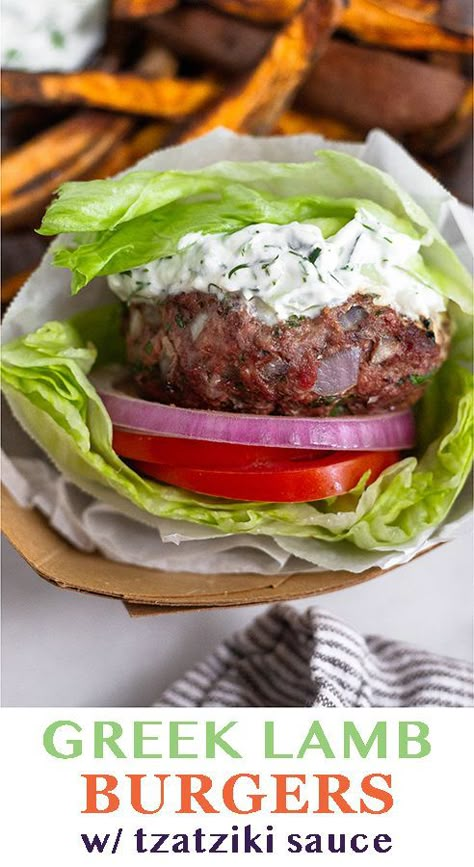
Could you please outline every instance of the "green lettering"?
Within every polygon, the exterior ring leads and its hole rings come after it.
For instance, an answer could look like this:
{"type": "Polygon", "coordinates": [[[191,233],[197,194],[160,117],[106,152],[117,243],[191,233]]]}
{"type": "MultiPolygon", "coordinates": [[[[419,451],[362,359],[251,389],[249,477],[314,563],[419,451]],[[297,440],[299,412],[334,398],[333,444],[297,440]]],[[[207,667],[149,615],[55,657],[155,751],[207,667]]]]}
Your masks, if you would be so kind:
{"type": "Polygon", "coordinates": [[[377,758],[387,758],[386,722],[380,722],[376,724],[370,736],[366,742],[362,738],[357,728],[353,722],[347,721],[344,724],[344,758],[351,758],[351,744],[355,748],[361,757],[366,758],[374,745],[377,741],[377,758]]]}
{"type": "Polygon", "coordinates": [[[267,721],[264,726],[265,742],[265,758],[293,758],[293,753],[277,753],[275,750],[275,744],[274,740],[275,734],[274,727],[275,725],[273,721],[267,721]]]}
{"type": "Polygon", "coordinates": [[[206,721],[206,758],[215,758],[216,748],[218,748],[233,758],[242,758],[239,752],[234,749],[222,736],[237,724],[234,720],[216,732],[216,722],[206,721]]]}
{"type": "Polygon", "coordinates": [[[303,742],[297,754],[296,758],[303,758],[308,750],[313,749],[321,749],[326,758],[335,758],[335,755],[326,737],[321,725],[318,721],[314,721],[311,726],[306,737],[303,742]],[[317,740],[313,743],[314,737],[317,740]]]}
{"type": "Polygon", "coordinates": [[[144,736],[144,729],[146,725],[161,725],[161,722],[157,721],[134,721],[134,758],[141,758],[158,759],[162,758],[162,753],[144,753],[143,748],[145,741],[156,741],[160,739],[156,736],[144,736]]]}
{"type": "Polygon", "coordinates": [[[180,733],[180,727],[188,725],[194,726],[198,725],[196,721],[171,721],[169,729],[169,754],[170,758],[184,758],[189,759],[198,758],[197,753],[180,753],[180,741],[194,741],[194,735],[187,736],[180,733]]]}
{"type": "Polygon", "coordinates": [[[431,750],[431,746],[428,740],[429,728],[426,723],[418,721],[412,721],[408,722],[399,722],[399,758],[422,758],[427,756],[431,750]],[[410,752],[409,745],[412,741],[419,746],[417,752],[410,752]],[[409,734],[409,727],[416,727],[415,734],[409,734]]]}
{"type": "Polygon", "coordinates": [[[94,723],[94,758],[104,758],[104,746],[106,745],[113,755],[118,758],[126,758],[125,754],[117,743],[117,740],[122,736],[123,732],[122,726],[118,723],[113,721],[99,721],[94,723]],[[106,735],[105,730],[106,726],[110,727],[110,734],[106,735]]]}
{"type": "Polygon", "coordinates": [[[76,739],[66,740],[65,743],[72,748],[66,752],[61,750],[56,747],[55,739],[56,733],[64,728],[69,727],[73,729],[77,732],[82,732],[82,728],[76,723],[70,720],[59,720],[50,724],[46,729],[43,736],[43,746],[48,753],[55,758],[64,759],[76,758],[82,755],[82,739],[76,739]]]}

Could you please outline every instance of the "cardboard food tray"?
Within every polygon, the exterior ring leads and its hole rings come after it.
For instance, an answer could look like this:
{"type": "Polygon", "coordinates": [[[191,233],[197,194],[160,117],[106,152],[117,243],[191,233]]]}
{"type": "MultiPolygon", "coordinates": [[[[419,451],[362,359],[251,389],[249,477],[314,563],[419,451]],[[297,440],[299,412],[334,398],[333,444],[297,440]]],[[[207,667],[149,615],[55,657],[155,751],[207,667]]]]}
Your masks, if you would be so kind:
{"type": "Polygon", "coordinates": [[[6,489],[2,487],[2,531],[18,552],[39,576],[61,588],[120,598],[132,616],[165,613],[275,602],[314,596],[354,586],[383,574],[384,569],[372,568],[357,574],[346,571],[330,571],[271,576],[253,575],[239,575],[239,589],[233,589],[228,575],[198,575],[203,588],[196,593],[196,575],[188,572],[168,572],[115,562],[97,553],[86,553],[75,548],[53,530],[39,511],[20,507],[6,489]],[[180,589],[179,595],[174,591],[178,585],[180,589]]]}

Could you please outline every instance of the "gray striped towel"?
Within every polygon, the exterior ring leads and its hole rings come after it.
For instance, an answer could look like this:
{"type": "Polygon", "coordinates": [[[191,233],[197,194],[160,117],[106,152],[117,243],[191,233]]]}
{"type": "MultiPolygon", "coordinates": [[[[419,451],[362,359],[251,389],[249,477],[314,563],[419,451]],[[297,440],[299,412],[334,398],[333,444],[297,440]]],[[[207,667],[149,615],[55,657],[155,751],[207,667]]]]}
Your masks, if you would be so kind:
{"type": "Polygon", "coordinates": [[[224,641],[210,656],[189,671],[162,694],[156,706],[193,707],[205,706],[222,707],[342,707],[471,706],[473,702],[473,669],[468,663],[430,653],[410,645],[376,636],[364,637],[328,612],[312,606],[302,613],[288,605],[280,604],[270,608],[245,630],[224,641]]]}

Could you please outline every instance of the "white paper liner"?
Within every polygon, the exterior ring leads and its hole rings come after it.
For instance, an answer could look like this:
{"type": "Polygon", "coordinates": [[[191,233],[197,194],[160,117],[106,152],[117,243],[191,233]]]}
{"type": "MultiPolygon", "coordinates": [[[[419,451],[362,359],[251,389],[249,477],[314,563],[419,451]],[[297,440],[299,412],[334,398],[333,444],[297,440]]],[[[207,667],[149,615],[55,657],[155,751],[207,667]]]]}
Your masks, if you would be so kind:
{"type": "MultiPolygon", "coordinates": [[[[36,507],[47,516],[52,526],[71,543],[85,551],[97,550],[110,559],[151,568],[202,573],[252,573],[266,575],[289,574],[297,572],[345,569],[359,573],[373,566],[388,569],[406,562],[435,544],[455,538],[470,528],[472,499],[467,486],[446,520],[433,532],[423,534],[402,549],[388,552],[360,550],[350,543],[333,544],[316,540],[243,534],[228,535],[188,522],[156,518],[143,512],[113,491],[81,484],[82,490],[59,474],[32,440],[24,434],[8,409],[4,414],[3,482],[17,502],[24,507],[36,507]]],[[[472,268],[472,252],[468,243],[474,236],[474,213],[460,204],[383,131],[373,130],[362,145],[332,142],[313,135],[260,138],[239,136],[221,128],[196,141],[156,152],[138,163],[136,168],[149,170],[196,169],[221,160],[261,160],[299,162],[311,160],[316,149],[329,148],[350,153],[387,172],[423,207],[468,268],[472,268]]],[[[66,319],[80,311],[110,302],[110,293],[104,279],[97,279],[83,292],[71,298],[69,291],[69,273],[51,266],[51,247],[40,265],[11,304],[4,321],[2,339],[7,342],[53,319],[66,319]]]]}

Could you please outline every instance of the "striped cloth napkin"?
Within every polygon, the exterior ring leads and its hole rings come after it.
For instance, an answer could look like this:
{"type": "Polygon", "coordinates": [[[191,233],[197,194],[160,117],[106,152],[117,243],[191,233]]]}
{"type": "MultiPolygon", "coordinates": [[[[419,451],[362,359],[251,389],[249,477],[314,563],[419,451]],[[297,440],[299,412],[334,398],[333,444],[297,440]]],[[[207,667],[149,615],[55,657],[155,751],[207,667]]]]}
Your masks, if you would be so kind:
{"type": "Polygon", "coordinates": [[[301,613],[289,605],[279,604],[270,608],[247,628],[226,640],[208,657],[190,670],[163,693],[155,706],[194,707],[382,707],[437,706],[461,707],[473,705],[473,668],[468,663],[421,650],[411,645],[377,636],[364,637],[333,615],[317,607],[311,607],[301,613]]]}

